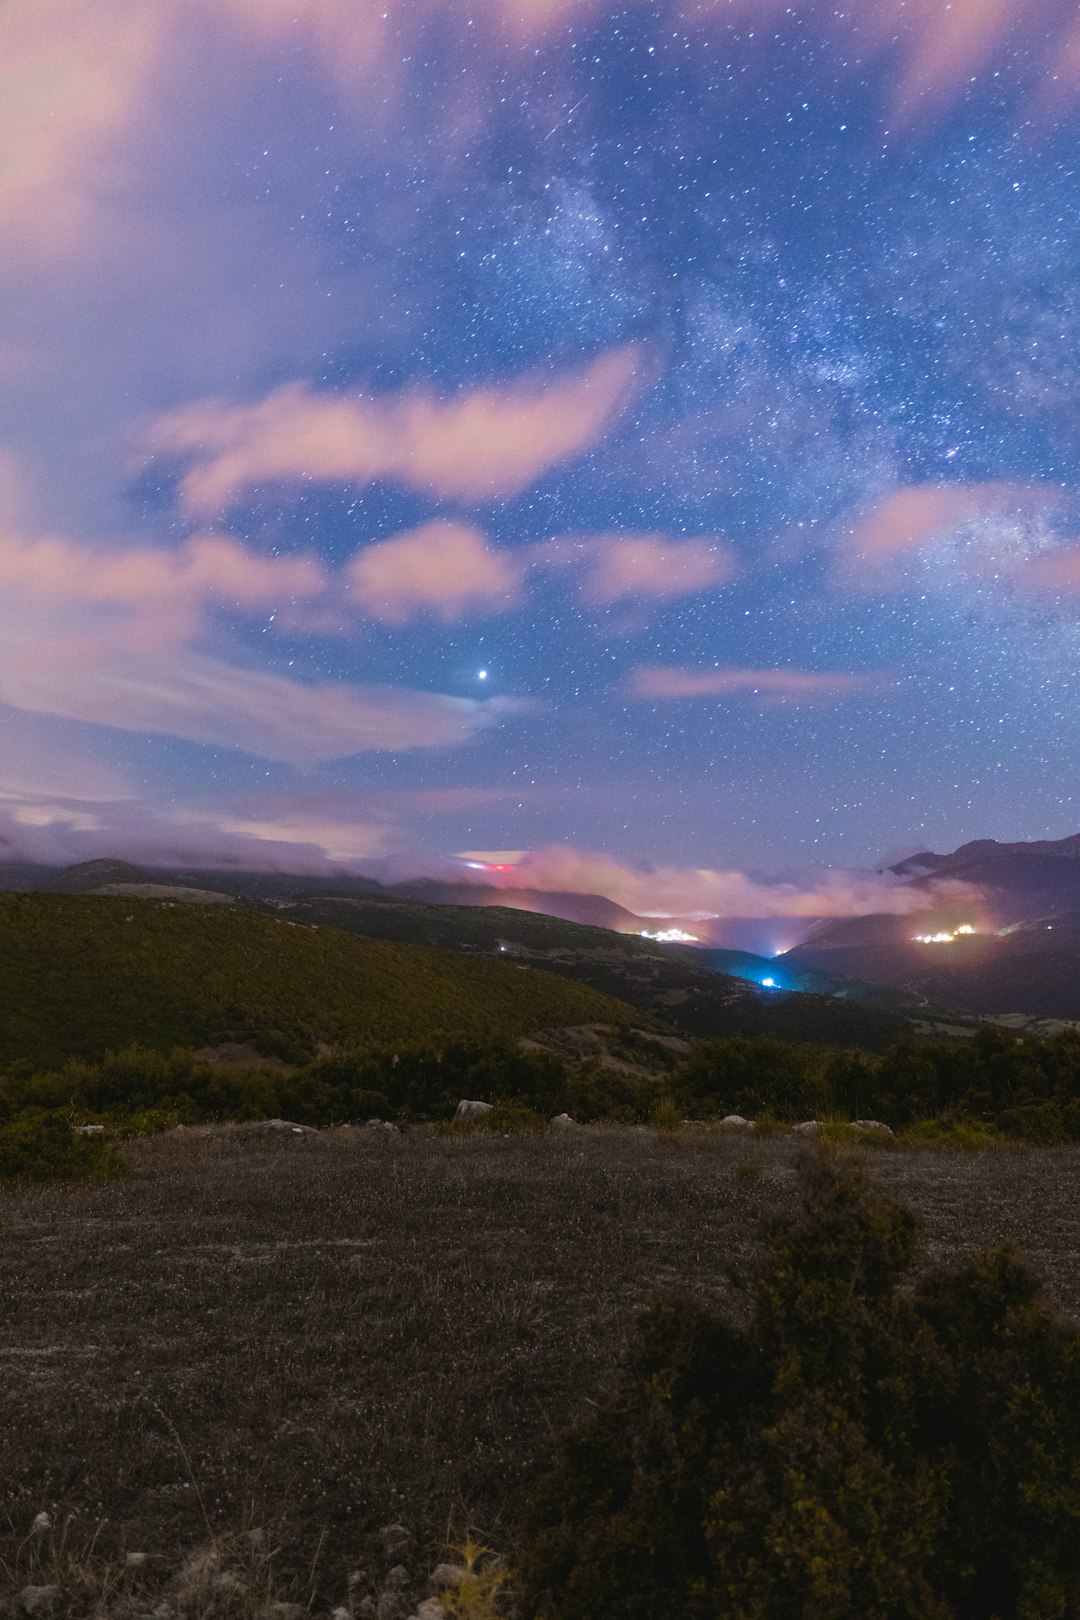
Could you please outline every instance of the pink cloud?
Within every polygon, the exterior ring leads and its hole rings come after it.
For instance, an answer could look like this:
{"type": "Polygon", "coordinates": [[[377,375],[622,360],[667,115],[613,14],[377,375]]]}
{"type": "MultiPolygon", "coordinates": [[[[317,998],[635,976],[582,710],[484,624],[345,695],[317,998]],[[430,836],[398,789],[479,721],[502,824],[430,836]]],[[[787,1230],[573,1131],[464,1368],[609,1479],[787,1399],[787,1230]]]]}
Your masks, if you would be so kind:
{"type": "Polygon", "coordinates": [[[366,751],[454,746],[513,710],[508,702],[483,703],[421,691],[327,682],[314,685],[204,654],[198,643],[212,612],[223,607],[264,613],[289,596],[319,595],[327,585],[322,567],[309,557],[268,558],[223,537],[196,537],[173,551],[136,547],[117,552],[79,547],[64,539],[24,539],[0,537],[0,701],[23,711],[140,732],[162,733],[204,744],[236,748],[265,758],[304,765],[366,751]]]}
{"type": "Polygon", "coordinates": [[[491,547],[482,533],[464,524],[435,520],[403,535],[369,546],[356,555],[344,572],[349,585],[364,610],[373,617],[399,624],[424,611],[448,622],[470,613],[500,612],[516,604],[522,579],[522,564],[510,554],[491,547]]]}
{"type": "Polygon", "coordinates": [[[999,482],[910,486],[896,489],[850,521],[843,542],[843,553],[849,566],[857,570],[875,571],[900,555],[947,536],[968,525],[996,517],[1011,518],[1030,515],[1060,500],[1060,493],[1044,487],[999,482]]]}
{"type": "Polygon", "coordinates": [[[76,0],[36,0],[30,5],[7,5],[0,16],[0,263],[29,248],[36,255],[50,256],[76,244],[94,213],[96,182],[100,182],[108,143],[126,131],[139,105],[162,44],[162,15],[128,0],[107,0],[89,7],[76,0]]]}
{"type": "Polygon", "coordinates": [[[1010,578],[1013,583],[1023,589],[1070,594],[1080,591],[1080,546],[1065,544],[1058,550],[1021,563],[1011,571],[1010,578]]]}
{"type": "MultiPolygon", "coordinates": [[[[929,902],[927,890],[913,891],[877,874],[817,869],[800,882],[768,882],[737,870],[675,867],[631,868],[608,857],[562,845],[527,852],[507,873],[484,879],[506,887],[603,894],[638,916],[715,919],[728,918],[809,918],[855,916],[878,911],[902,915],[925,909],[929,902]]],[[[973,896],[969,885],[942,885],[940,895],[973,896]]]]}
{"type": "Polygon", "coordinates": [[[690,594],[727,583],[736,573],[735,553],[726,543],[713,538],[675,539],[656,533],[616,533],[557,538],[533,548],[533,561],[546,567],[579,567],[582,571],[582,595],[587,602],[606,603],[629,598],[654,599],[690,594]]]}
{"type": "Polygon", "coordinates": [[[632,695],[644,699],[659,700],[746,694],[767,703],[806,700],[838,700],[870,690],[880,689],[884,683],[883,676],[833,672],[813,672],[800,670],[727,668],[701,669],[642,665],[631,673],[628,683],[632,695]]]}
{"type": "Polygon", "coordinates": [[[465,389],[446,400],[420,386],[394,398],[321,394],[300,383],[288,383],[250,406],[205,400],[160,417],[150,434],[153,449],[191,461],[180,487],[185,505],[193,513],[216,513],[248,487],[285,481],[336,482],[365,486],[382,478],[444,498],[481,502],[521,491],[551,467],[588,449],[611,425],[639,382],[639,351],[628,346],[610,351],[577,371],[546,378],[532,375],[507,384],[465,389]]]}
{"type": "MultiPolygon", "coordinates": [[[[303,50],[341,89],[346,106],[372,117],[374,98],[363,94],[373,83],[379,86],[378,106],[396,106],[405,81],[402,64],[436,16],[450,35],[486,38],[491,73],[503,68],[508,50],[525,60],[546,43],[556,50],[567,26],[614,11],[609,0],[426,0],[411,6],[390,7],[382,0],[116,0],[34,0],[7,4],[0,12],[0,259],[56,254],[70,248],[101,222],[102,193],[139,156],[134,139],[161,83],[186,48],[229,55],[242,74],[249,58],[284,47],[303,50]]],[[[834,34],[838,56],[862,72],[876,58],[889,64],[893,89],[891,113],[912,123],[962,94],[974,74],[1011,54],[1025,58],[1047,104],[1073,99],[1080,88],[1080,30],[1072,0],[950,0],[859,0],[859,4],[814,14],[834,34]]],[[[788,0],[671,0],[669,21],[705,33],[717,27],[757,34],[766,50],[793,11],[788,0]]],[[[473,128],[484,121],[484,97],[462,87],[456,127],[473,128]]]]}

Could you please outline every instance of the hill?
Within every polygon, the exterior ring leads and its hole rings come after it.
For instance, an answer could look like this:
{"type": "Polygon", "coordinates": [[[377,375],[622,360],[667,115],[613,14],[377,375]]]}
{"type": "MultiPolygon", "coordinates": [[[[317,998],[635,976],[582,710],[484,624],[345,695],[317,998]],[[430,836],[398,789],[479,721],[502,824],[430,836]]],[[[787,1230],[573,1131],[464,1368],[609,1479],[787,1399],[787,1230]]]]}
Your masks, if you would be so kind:
{"type": "Polygon", "coordinates": [[[496,960],[472,960],[419,946],[356,938],[341,932],[244,909],[117,897],[0,894],[0,1063],[29,1059],[39,1066],[58,1063],[73,1055],[94,1057],[134,1042],[157,1049],[253,1042],[260,1050],[302,1062],[324,1045],[348,1047],[460,1037],[467,1040],[513,1039],[550,1026],[642,1021],[627,1005],[551,974],[496,960]]]}
{"type": "Polygon", "coordinates": [[[767,1034],[789,1039],[883,1050],[911,1030],[911,1018],[926,1016],[923,1001],[867,986],[865,998],[843,995],[847,987],[836,977],[785,975],[775,988],[761,988],[771,964],[764,958],[663,945],[640,936],[524,910],[490,906],[477,908],[392,898],[323,893],[279,904],[287,917],[332,926],[358,935],[433,945],[470,955],[493,954],[569,978],[622,1001],[692,1038],[740,1034],[767,1034]],[[718,971],[713,957],[722,957],[735,971],[718,971]]]}
{"type": "Polygon", "coordinates": [[[927,907],[904,916],[872,915],[836,921],[820,927],[782,958],[782,967],[793,973],[851,974],[975,1014],[1022,1014],[1039,1018],[1080,1019],[1080,837],[1026,844],[999,844],[992,840],[976,840],[945,856],[925,851],[890,869],[914,893],[926,892],[927,907]],[[937,900],[930,890],[943,879],[969,885],[966,897],[937,900]],[[961,921],[969,922],[974,932],[936,940],[917,937],[952,933],[961,921]]]}

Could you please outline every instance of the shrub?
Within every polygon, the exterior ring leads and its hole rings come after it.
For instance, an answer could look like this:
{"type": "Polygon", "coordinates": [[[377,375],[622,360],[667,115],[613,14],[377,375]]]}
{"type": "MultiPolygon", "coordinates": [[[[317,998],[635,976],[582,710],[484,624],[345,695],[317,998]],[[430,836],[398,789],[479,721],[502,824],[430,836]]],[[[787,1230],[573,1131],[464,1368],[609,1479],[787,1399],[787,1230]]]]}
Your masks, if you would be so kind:
{"type": "Polygon", "coordinates": [[[39,1181],[53,1179],[102,1179],[123,1171],[123,1161],[115,1146],[103,1135],[78,1134],[67,1114],[27,1109],[0,1126],[0,1180],[23,1179],[39,1181]]]}
{"type": "Polygon", "coordinates": [[[526,1612],[538,1620],[651,1620],[666,1614],[697,1620],[1072,1620],[1080,1605],[1080,1334],[1054,1317],[1031,1278],[1006,1250],[978,1256],[957,1273],[934,1272],[911,1284],[917,1250],[915,1218],[876,1193],[852,1163],[818,1161],[809,1172],[801,1217],[771,1223],[751,1323],[738,1330],[698,1303],[676,1300],[657,1303],[643,1320],[621,1385],[560,1447],[556,1461],[524,1511],[522,1571],[526,1612]]]}

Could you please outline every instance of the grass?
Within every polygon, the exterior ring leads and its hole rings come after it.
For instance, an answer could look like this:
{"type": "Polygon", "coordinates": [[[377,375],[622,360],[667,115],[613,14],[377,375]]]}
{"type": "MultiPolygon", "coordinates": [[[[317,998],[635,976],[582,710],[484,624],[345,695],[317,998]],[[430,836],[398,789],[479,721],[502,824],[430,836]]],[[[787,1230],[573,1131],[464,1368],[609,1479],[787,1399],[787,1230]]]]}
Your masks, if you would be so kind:
{"type": "MultiPolygon", "coordinates": [[[[124,1620],[169,1601],[178,1620],[271,1619],[269,1603],[288,1600],[319,1614],[377,1593],[385,1570],[375,1529],[396,1520],[414,1532],[412,1607],[423,1594],[426,1572],[446,1556],[447,1523],[471,1526],[473,1541],[513,1556],[509,1516],[548,1453],[553,1433],[584,1412],[615,1371],[640,1308],[659,1293],[686,1292],[740,1314],[746,1301],[738,1279],[753,1274],[759,1215],[792,1208],[802,1141],[787,1135],[764,1141],[710,1130],[590,1127],[567,1133],[415,1130],[385,1140],[361,1127],[286,1138],[252,1125],[183,1130],[127,1143],[128,1176],[114,1182],[0,1187],[0,1289],[6,1320],[0,1343],[0,1586],[55,1582],[71,1592],[64,1620],[124,1620]],[[58,1526],[45,1541],[28,1534],[41,1509],[58,1526]],[[129,1551],[148,1554],[144,1567],[127,1567],[129,1551]]],[[[874,1178],[925,1215],[929,1256],[936,1262],[1007,1237],[1026,1249],[1065,1309],[1080,1315],[1080,1150],[1039,1149],[1037,1176],[1030,1157],[901,1150],[869,1156],[874,1178]]]]}

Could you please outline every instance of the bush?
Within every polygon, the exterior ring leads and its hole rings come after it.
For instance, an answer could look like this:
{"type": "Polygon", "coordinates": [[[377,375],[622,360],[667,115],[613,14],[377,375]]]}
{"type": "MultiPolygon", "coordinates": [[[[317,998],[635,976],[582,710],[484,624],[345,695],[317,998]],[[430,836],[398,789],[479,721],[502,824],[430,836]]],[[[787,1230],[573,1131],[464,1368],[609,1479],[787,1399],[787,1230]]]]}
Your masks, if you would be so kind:
{"type": "Polygon", "coordinates": [[[915,1218],[871,1190],[857,1166],[819,1161],[809,1173],[801,1218],[772,1223],[751,1322],[739,1330],[697,1302],[661,1301],[642,1322],[621,1387],[561,1444],[556,1461],[525,1509],[522,1571],[526,1612],[536,1620],[650,1620],[667,1615],[700,1620],[1066,1620],[1080,1612],[1080,1336],[1050,1311],[1031,1278],[1006,1250],[978,1256],[957,1273],[934,1272],[912,1284],[917,1248],[915,1218]]]}
{"type": "Polygon", "coordinates": [[[120,1154],[104,1135],[85,1135],[77,1132],[68,1116],[58,1112],[26,1110],[0,1126],[0,1180],[23,1179],[39,1181],[54,1179],[102,1179],[121,1172],[124,1167],[120,1154]]]}

